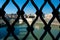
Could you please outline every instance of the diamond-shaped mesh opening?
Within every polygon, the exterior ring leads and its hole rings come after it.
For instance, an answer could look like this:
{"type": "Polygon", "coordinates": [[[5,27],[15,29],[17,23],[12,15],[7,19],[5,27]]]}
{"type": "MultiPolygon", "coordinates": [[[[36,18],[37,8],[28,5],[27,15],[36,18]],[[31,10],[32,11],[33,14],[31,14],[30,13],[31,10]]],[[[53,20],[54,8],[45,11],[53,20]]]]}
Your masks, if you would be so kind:
{"type": "Polygon", "coordinates": [[[51,24],[51,31],[54,36],[55,37],[56,37],[60,30],[59,25],[60,27],[60,23],[57,21],[56,17],[53,22],[51,24]]]}
{"type": "Polygon", "coordinates": [[[31,25],[33,21],[36,17],[35,11],[36,13],[36,11],[34,7],[31,3],[30,0],[29,2],[25,8],[24,10],[25,14],[26,17],[24,18],[28,21],[29,25],[31,25]]]}
{"type": "Polygon", "coordinates": [[[25,35],[27,34],[27,30],[26,30],[28,26],[27,25],[26,23],[24,23],[14,26],[15,27],[15,31],[14,32],[19,39],[20,40],[22,40],[25,35]]]}
{"type": "Polygon", "coordinates": [[[47,2],[42,11],[44,15],[44,18],[43,19],[48,23],[51,18],[53,17],[52,12],[53,11],[49,4],[47,2]],[[48,8],[48,9],[47,10],[47,8],[48,8]]]}
{"type": "Polygon", "coordinates": [[[9,21],[10,24],[12,24],[16,19],[19,16],[17,15],[17,8],[14,6],[14,4],[10,1],[9,4],[6,6],[6,8],[4,9],[5,10],[6,14],[5,14],[5,18],[9,21]],[[12,6],[12,7],[11,7],[12,6]],[[14,8],[14,9],[13,8],[14,8]],[[12,9],[13,9],[13,10],[12,9]]]}
{"type": "Polygon", "coordinates": [[[37,38],[39,39],[43,33],[44,31],[44,25],[41,19],[40,18],[39,16],[38,18],[33,26],[34,27],[34,31],[33,31],[37,38]]]}
{"type": "Polygon", "coordinates": [[[41,19],[40,18],[39,16],[36,22],[35,21],[34,28],[35,28],[39,29],[44,27],[44,25],[41,19]]]}
{"type": "Polygon", "coordinates": [[[10,1],[8,5],[6,6],[4,10],[5,10],[6,14],[16,14],[17,10],[17,9],[11,1],[10,1]]]}

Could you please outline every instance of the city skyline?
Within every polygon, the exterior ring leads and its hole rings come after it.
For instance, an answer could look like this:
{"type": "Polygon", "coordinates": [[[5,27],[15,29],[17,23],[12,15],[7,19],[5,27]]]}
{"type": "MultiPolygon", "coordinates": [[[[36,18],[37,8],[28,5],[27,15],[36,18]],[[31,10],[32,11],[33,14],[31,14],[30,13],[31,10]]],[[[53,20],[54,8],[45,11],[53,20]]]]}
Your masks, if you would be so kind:
{"type": "MultiPolygon", "coordinates": [[[[17,11],[17,9],[11,1],[9,3],[4,10],[5,10],[7,14],[14,13],[18,12],[17,11]],[[13,9],[13,10],[12,11],[12,9],[13,9]]],[[[24,12],[27,14],[33,13],[33,15],[36,11],[36,10],[33,5],[32,5],[30,1],[29,2],[25,8],[24,7],[24,12]]],[[[52,12],[52,9],[48,3],[47,2],[42,11],[42,12],[46,14],[48,14],[52,12]]],[[[22,5],[27,1],[25,0],[15,0],[15,1],[19,6],[21,10],[22,5]]],[[[38,7],[39,9],[41,6],[44,2],[44,0],[34,0],[35,3],[38,7]]],[[[50,1],[54,4],[55,8],[58,6],[59,2],[59,0],[52,0],[50,1]],[[55,2],[56,2],[56,3],[55,4],[55,2]]],[[[1,8],[3,4],[6,0],[4,1],[5,0],[0,0],[0,8],[1,8]]]]}

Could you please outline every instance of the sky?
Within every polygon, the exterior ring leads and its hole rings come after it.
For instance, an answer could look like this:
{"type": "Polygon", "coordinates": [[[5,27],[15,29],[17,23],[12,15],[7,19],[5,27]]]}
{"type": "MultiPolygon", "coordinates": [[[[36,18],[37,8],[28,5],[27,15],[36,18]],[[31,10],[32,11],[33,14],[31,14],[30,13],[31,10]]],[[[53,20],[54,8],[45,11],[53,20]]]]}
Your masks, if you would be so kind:
{"type": "MultiPolygon", "coordinates": [[[[11,13],[16,14],[17,10],[18,11],[16,7],[14,5],[11,0],[10,0],[9,4],[4,8],[6,9],[4,9],[7,14],[13,14],[11,13]]],[[[36,10],[33,5],[32,5],[30,1],[29,2],[25,8],[24,7],[24,12],[27,14],[33,14],[37,11],[36,10]]],[[[49,4],[47,2],[42,11],[44,14],[48,14],[52,12],[53,11],[49,4]]],[[[15,0],[15,1],[18,5],[20,8],[21,9],[23,5],[26,1],[27,0],[15,0]]],[[[39,9],[41,6],[44,2],[44,0],[34,0],[35,3],[38,7],[39,9]]],[[[51,0],[52,3],[55,7],[56,8],[59,4],[60,3],[59,0],[51,0]]],[[[6,0],[0,0],[0,8],[1,8],[3,4],[6,0]]],[[[59,8],[59,10],[60,10],[60,9],[59,8]]]]}

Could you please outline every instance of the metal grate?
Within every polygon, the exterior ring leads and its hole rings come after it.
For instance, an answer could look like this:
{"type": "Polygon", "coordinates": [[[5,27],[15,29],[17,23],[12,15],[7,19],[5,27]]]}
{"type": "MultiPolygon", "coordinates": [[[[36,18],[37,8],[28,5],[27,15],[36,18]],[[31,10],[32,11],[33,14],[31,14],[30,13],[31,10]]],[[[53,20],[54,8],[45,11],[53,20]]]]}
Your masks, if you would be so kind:
{"type": "Polygon", "coordinates": [[[36,39],[34,40],[38,40],[38,39],[33,32],[34,30],[33,26],[36,21],[37,21],[38,17],[40,17],[40,18],[44,24],[45,25],[44,28],[45,31],[44,32],[40,38],[39,40],[44,40],[42,39],[46,36],[47,32],[48,32],[52,39],[53,40],[58,40],[60,37],[60,31],[58,34],[56,37],[56,39],[51,32],[51,27],[50,26],[51,24],[54,20],[56,18],[60,24],[60,19],[58,15],[59,13],[59,11],[58,11],[60,7],[60,3],[56,9],[53,4],[52,5],[51,0],[44,0],[44,2],[41,6],[40,9],[38,8],[36,4],[35,4],[33,0],[28,0],[26,2],[22,7],[21,11],[19,7],[17,4],[16,4],[14,0],[12,0],[12,2],[16,7],[18,10],[17,14],[18,16],[15,21],[14,21],[12,25],[10,25],[10,24],[5,17],[5,11],[4,10],[7,5],[10,1],[11,0],[6,0],[6,1],[2,6],[2,8],[0,8],[0,17],[2,17],[2,18],[6,23],[8,27],[7,29],[8,33],[4,39],[4,40],[8,40],[7,39],[11,33],[13,37],[17,40],[19,40],[19,39],[14,33],[15,28],[14,27],[15,23],[18,21],[20,16],[21,16],[24,22],[28,25],[27,29],[27,33],[23,39],[21,40],[26,40],[26,39],[31,31],[32,36],[36,39]],[[37,16],[35,20],[33,21],[31,25],[29,25],[29,24],[25,18],[24,17],[25,12],[23,11],[26,6],[29,2],[30,1],[31,1],[32,5],[34,6],[36,10],[36,14],[37,16]],[[47,2],[48,2],[48,3],[53,10],[52,14],[53,16],[47,25],[46,21],[42,18],[44,17],[42,17],[43,13],[42,10],[44,6],[45,6],[47,2]]]}

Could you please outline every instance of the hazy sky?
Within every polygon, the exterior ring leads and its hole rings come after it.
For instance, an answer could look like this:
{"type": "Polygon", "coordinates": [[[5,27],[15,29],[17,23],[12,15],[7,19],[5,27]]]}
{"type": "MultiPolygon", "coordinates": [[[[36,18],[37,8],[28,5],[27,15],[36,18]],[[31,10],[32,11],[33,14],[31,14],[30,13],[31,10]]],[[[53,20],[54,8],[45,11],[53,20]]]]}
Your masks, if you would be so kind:
{"type": "MultiPolygon", "coordinates": [[[[11,1],[9,3],[4,10],[7,11],[5,12],[9,14],[10,13],[16,13],[17,11],[17,9],[11,1]]],[[[30,0],[27,6],[26,6],[24,10],[26,14],[35,13],[36,11],[34,7],[31,3],[30,0]]],[[[52,9],[48,3],[47,2],[43,9],[43,11],[42,9],[43,13],[47,14],[52,12],[52,9]]],[[[27,1],[25,0],[15,0],[15,1],[19,6],[21,10],[22,5],[27,1]]],[[[44,2],[44,0],[34,0],[34,1],[38,7],[39,9],[41,6],[44,2]]],[[[50,1],[54,4],[55,8],[58,6],[59,2],[59,0],[52,0],[50,1]]],[[[3,4],[6,0],[0,0],[0,8],[1,8],[3,4]]]]}

